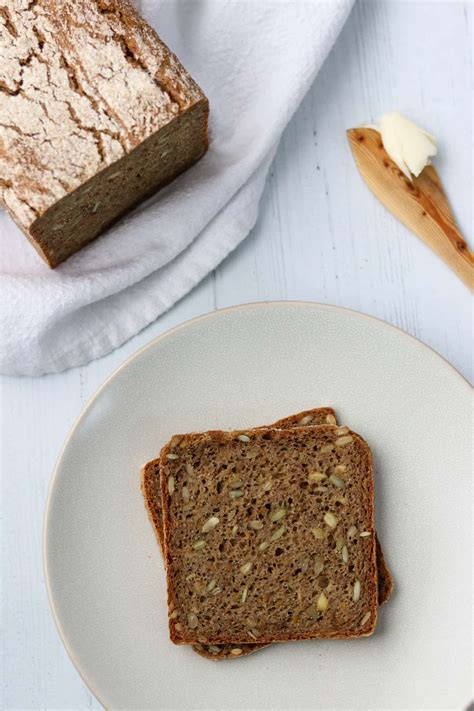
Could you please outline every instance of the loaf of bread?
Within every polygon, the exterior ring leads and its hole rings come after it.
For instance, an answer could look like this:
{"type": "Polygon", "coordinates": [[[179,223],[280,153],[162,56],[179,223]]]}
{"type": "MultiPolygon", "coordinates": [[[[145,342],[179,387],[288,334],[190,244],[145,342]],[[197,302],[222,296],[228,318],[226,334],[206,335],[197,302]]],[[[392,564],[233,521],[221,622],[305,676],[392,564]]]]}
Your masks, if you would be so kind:
{"type": "Polygon", "coordinates": [[[362,438],[344,426],[324,425],[283,430],[263,429],[250,432],[214,432],[176,436],[161,450],[160,463],[171,641],[179,644],[234,645],[231,653],[239,657],[244,643],[317,638],[346,638],[370,635],[374,631],[377,617],[377,579],[371,451],[362,438]]]}
{"type": "Polygon", "coordinates": [[[2,204],[48,264],[53,268],[92,240],[124,212],[171,180],[201,157],[207,149],[208,100],[184,68],[127,0],[16,0],[0,8],[0,197],[2,204]]]}

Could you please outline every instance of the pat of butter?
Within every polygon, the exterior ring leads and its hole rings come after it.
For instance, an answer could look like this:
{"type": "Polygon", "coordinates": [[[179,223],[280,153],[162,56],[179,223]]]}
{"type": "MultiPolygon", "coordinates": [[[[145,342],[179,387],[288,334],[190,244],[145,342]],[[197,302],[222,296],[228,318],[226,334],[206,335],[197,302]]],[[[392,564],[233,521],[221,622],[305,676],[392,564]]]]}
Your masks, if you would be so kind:
{"type": "Polygon", "coordinates": [[[380,132],[383,145],[387,153],[410,181],[413,175],[418,176],[426,165],[430,164],[431,158],[437,154],[437,147],[434,137],[398,112],[391,112],[383,115],[380,119],[378,127],[372,127],[380,132]]]}

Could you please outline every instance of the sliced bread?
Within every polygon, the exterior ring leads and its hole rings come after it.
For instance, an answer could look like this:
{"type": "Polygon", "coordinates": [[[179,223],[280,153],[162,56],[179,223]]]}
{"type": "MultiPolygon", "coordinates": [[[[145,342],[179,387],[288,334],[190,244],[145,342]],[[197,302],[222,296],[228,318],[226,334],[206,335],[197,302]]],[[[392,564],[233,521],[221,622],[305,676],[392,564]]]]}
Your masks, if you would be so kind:
{"type": "Polygon", "coordinates": [[[160,461],[170,632],[171,640],[179,644],[233,645],[233,655],[243,654],[240,645],[250,642],[268,643],[278,640],[357,637],[372,634],[377,619],[377,579],[375,534],[373,522],[373,481],[370,448],[360,436],[346,428],[323,425],[282,430],[270,429],[175,436],[162,450],[160,461]]]}
{"type": "MultiPolygon", "coordinates": [[[[161,493],[159,473],[159,458],[146,463],[141,472],[142,489],[147,510],[157,538],[161,552],[163,553],[163,535],[161,493]]],[[[279,420],[267,427],[283,428],[330,423],[337,424],[335,413],[332,408],[314,408],[279,420]]],[[[376,549],[378,584],[378,602],[379,606],[385,603],[389,598],[393,589],[393,579],[386,562],[380,542],[376,533],[376,549]]],[[[213,660],[232,659],[238,659],[236,655],[232,654],[233,645],[205,645],[198,643],[193,646],[194,651],[200,655],[213,660]]],[[[241,657],[260,650],[269,645],[252,643],[241,645],[242,651],[241,657]]]]}

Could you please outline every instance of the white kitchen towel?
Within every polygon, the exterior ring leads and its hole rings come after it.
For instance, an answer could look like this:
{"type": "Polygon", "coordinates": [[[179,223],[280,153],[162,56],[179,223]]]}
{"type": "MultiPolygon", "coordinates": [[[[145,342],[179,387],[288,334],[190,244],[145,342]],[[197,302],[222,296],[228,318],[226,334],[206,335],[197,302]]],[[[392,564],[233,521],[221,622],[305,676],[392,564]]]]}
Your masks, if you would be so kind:
{"type": "Polygon", "coordinates": [[[283,129],[300,103],[333,44],[351,8],[353,0],[141,0],[140,10],[193,75],[209,97],[211,110],[209,152],[196,166],[141,206],[96,241],[53,271],[47,267],[5,213],[0,213],[0,317],[0,369],[3,373],[35,375],[59,371],[105,355],[145,327],[194,287],[244,239],[256,221],[259,201],[270,165],[283,129]]]}

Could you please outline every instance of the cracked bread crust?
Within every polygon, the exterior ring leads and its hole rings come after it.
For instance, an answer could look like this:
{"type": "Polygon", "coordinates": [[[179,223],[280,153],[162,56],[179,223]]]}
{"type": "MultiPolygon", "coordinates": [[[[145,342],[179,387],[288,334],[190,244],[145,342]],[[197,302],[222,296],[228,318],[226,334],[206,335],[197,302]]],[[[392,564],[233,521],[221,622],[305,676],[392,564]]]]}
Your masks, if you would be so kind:
{"type": "Polygon", "coordinates": [[[375,629],[377,610],[376,548],[373,515],[373,481],[370,449],[361,437],[346,428],[323,425],[296,429],[204,433],[174,437],[162,451],[160,460],[168,589],[170,636],[174,643],[233,644],[235,649],[253,639],[261,644],[292,639],[345,638],[370,635],[375,629]],[[344,491],[335,484],[321,489],[319,476],[325,472],[328,479],[341,466],[346,466],[344,491]],[[188,487],[191,503],[189,512],[181,500],[182,487],[188,487]],[[344,551],[344,536],[350,551],[344,551]]]}
{"type": "Polygon", "coordinates": [[[178,61],[127,0],[12,0],[0,10],[0,198],[4,206],[50,266],[54,266],[92,239],[127,209],[168,182],[203,155],[207,147],[208,102],[201,90],[178,61]]]}

